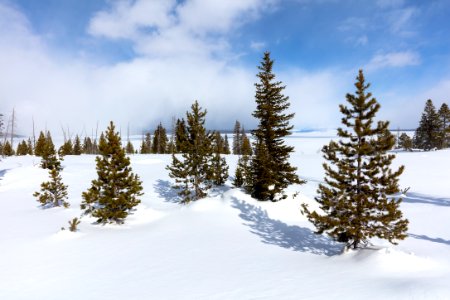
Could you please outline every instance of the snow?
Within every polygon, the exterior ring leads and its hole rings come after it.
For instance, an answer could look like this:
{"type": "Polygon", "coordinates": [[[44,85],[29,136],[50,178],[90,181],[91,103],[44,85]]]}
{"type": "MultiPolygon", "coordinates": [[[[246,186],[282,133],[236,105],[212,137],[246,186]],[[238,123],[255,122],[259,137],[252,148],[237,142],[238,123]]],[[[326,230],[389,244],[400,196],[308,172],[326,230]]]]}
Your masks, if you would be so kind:
{"type": "MultiPolygon", "coordinates": [[[[95,177],[95,155],[67,156],[63,163],[62,178],[68,186],[70,208],[41,209],[32,195],[47,178],[49,173],[39,168],[40,159],[32,156],[5,158],[0,164],[0,299],[343,299],[450,299],[450,187],[449,183],[450,150],[426,152],[398,152],[394,166],[407,166],[400,182],[402,188],[410,187],[401,208],[409,221],[409,237],[396,246],[374,238],[372,247],[363,250],[342,252],[342,244],[334,242],[327,237],[314,234],[312,225],[300,214],[300,204],[307,203],[314,209],[317,186],[323,179],[321,147],[336,135],[334,131],[296,133],[285,141],[296,149],[291,161],[298,167],[301,178],[308,181],[306,185],[288,187],[289,198],[279,202],[258,202],[238,189],[233,189],[230,180],[225,187],[212,190],[209,197],[188,205],[179,205],[177,193],[170,187],[172,181],[165,167],[171,160],[170,155],[132,155],[131,160],[133,169],[143,181],[145,194],[141,203],[123,225],[95,225],[92,218],[82,217],[78,232],[68,231],[68,221],[80,215],[81,194],[95,177]]],[[[230,154],[227,158],[232,176],[238,158],[230,154]]]]}

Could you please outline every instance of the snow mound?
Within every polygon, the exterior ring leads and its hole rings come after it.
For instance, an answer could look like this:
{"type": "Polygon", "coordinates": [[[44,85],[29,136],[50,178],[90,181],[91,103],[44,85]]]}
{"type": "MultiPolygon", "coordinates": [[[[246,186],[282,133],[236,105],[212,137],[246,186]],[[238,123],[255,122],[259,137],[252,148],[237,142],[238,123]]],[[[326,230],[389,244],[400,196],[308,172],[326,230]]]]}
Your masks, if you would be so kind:
{"type": "Polygon", "coordinates": [[[349,256],[359,262],[366,262],[377,267],[384,272],[389,273],[400,273],[403,275],[408,274],[412,274],[419,271],[426,271],[435,269],[438,267],[438,263],[427,257],[420,257],[411,252],[406,252],[389,247],[382,247],[380,248],[374,247],[372,248],[368,248],[356,250],[349,250],[346,256],[349,256]]]}
{"type": "Polygon", "coordinates": [[[153,222],[158,220],[164,217],[166,214],[160,211],[154,209],[148,208],[143,205],[140,205],[136,211],[129,215],[129,216],[126,221],[126,224],[131,225],[141,225],[153,222]]]}
{"type": "Polygon", "coordinates": [[[76,239],[81,237],[85,235],[84,233],[78,232],[73,232],[69,230],[61,230],[51,236],[50,239],[52,241],[60,241],[76,239]]]}

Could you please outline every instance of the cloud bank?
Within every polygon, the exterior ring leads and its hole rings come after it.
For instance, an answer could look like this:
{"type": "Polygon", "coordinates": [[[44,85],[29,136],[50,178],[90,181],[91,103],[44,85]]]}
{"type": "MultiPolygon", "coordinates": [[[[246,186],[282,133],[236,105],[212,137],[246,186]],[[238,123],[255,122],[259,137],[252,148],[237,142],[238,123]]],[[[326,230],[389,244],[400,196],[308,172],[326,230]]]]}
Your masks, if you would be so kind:
{"type": "MultiPolygon", "coordinates": [[[[208,110],[207,127],[214,129],[231,129],[237,118],[247,128],[253,128],[257,122],[250,116],[255,107],[254,94],[258,61],[252,66],[245,65],[239,58],[249,54],[233,48],[232,38],[244,31],[246,25],[279,10],[282,2],[271,0],[222,1],[218,0],[189,0],[181,2],[173,0],[135,1],[112,1],[107,8],[94,14],[86,26],[86,34],[95,41],[107,41],[111,43],[129,42],[134,52],[133,58],[111,63],[102,63],[79,56],[69,56],[46,42],[45,38],[36,33],[23,12],[0,1],[0,112],[7,115],[15,108],[17,114],[19,131],[24,134],[31,134],[33,118],[38,130],[46,128],[61,134],[61,127],[70,128],[72,133],[88,134],[98,125],[102,131],[112,119],[118,127],[124,129],[129,125],[133,133],[154,129],[160,121],[167,127],[171,126],[172,117],[183,117],[195,99],[208,110]]],[[[341,117],[337,105],[345,102],[345,93],[354,91],[353,83],[358,67],[350,65],[347,69],[335,67],[311,71],[292,66],[279,69],[274,55],[276,78],[287,85],[285,92],[291,99],[291,111],[297,113],[293,122],[296,129],[311,128],[327,128],[339,126],[341,117]]],[[[375,94],[383,106],[380,115],[393,121],[393,126],[410,127],[416,124],[425,100],[434,97],[443,97],[450,92],[449,82],[444,79],[433,87],[421,90],[414,89],[408,93],[384,91],[375,94]]],[[[365,66],[369,74],[391,69],[419,65],[423,61],[419,52],[410,50],[380,50],[367,60],[365,66]]],[[[402,0],[393,5],[388,1],[376,1],[382,9],[392,8],[388,15],[403,15],[400,21],[389,23],[391,30],[402,34],[408,31],[405,24],[409,23],[416,10],[402,7],[402,0]]],[[[370,26],[354,16],[345,20],[337,30],[346,32],[358,24],[357,32],[349,32],[358,38],[355,42],[360,48],[371,44],[371,38],[363,33],[370,26]]],[[[248,40],[248,51],[262,52],[270,47],[270,42],[262,40],[248,40]]]]}

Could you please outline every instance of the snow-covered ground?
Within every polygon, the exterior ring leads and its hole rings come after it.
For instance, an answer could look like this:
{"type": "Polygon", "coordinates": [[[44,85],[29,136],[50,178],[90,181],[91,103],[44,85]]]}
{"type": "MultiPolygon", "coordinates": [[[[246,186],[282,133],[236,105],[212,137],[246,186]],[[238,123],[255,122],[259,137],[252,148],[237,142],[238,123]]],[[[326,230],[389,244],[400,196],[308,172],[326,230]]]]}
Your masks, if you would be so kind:
{"type": "MultiPolygon", "coordinates": [[[[401,178],[401,187],[410,187],[401,209],[410,221],[409,238],[395,246],[379,240],[373,241],[377,248],[341,253],[343,247],[324,236],[314,235],[312,227],[300,213],[300,203],[305,202],[314,207],[317,184],[323,180],[321,148],[335,132],[315,133],[296,133],[286,141],[297,149],[291,160],[299,169],[300,176],[308,181],[306,185],[289,187],[289,194],[299,191],[299,196],[276,203],[259,203],[228,183],[225,187],[211,192],[210,197],[185,206],[177,204],[178,200],[165,167],[170,161],[170,155],[132,155],[132,168],[143,180],[145,194],[135,213],[129,217],[124,225],[94,225],[92,220],[84,216],[76,234],[60,228],[68,227],[67,220],[80,216],[81,193],[90,186],[90,181],[96,177],[94,156],[71,156],[64,159],[63,181],[69,186],[70,208],[40,209],[32,193],[38,190],[41,182],[47,180],[47,172],[39,168],[39,157],[15,157],[1,160],[0,168],[0,299],[304,299],[450,299],[450,151],[398,153],[395,165],[405,164],[406,169],[401,178]]],[[[229,155],[230,175],[234,173],[237,157],[229,155]]]]}

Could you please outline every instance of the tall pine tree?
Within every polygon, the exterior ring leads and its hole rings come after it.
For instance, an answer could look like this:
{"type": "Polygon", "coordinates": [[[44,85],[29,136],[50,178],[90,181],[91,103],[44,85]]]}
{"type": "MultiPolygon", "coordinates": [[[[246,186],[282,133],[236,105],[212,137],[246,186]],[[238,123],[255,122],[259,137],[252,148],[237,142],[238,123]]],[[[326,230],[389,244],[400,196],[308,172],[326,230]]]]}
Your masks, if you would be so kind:
{"type": "Polygon", "coordinates": [[[272,71],[273,65],[269,52],[265,52],[261,65],[257,67],[260,71],[257,75],[259,82],[255,84],[256,90],[255,98],[257,107],[252,115],[259,120],[258,128],[252,132],[255,141],[254,144],[255,154],[251,162],[251,166],[253,174],[251,192],[252,196],[259,200],[265,200],[278,201],[287,197],[283,191],[289,184],[301,184],[305,182],[300,180],[296,172],[297,168],[292,166],[289,162],[290,153],[294,151],[293,147],[286,145],[283,139],[290,134],[290,130],[294,127],[288,123],[294,117],[294,113],[286,113],[290,105],[289,98],[282,93],[285,88],[281,82],[275,80],[275,75],[272,71]]]}
{"type": "Polygon", "coordinates": [[[402,215],[400,208],[401,198],[389,198],[394,194],[399,192],[398,180],[403,170],[403,166],[393,172],[390,166],[395,156],[387,152],[394,147],[395,137],[388,132],[388,122],[380,121],[373,127],[374,118],[380,107],[375,98],[367,90],[369,86],[366,82],[361,69],[355,83],[356,93],[346,95],[348,106],[340,105],[340,110],[343,115],[342,122],[346,128],[338,128],[339,142],[332,141],[322,149],[325,159],[330,163],[324,163],[325,175],[325,184],[320,184],[316,200],[320,205],[323,215],[315,211],[309,211],[306,205],[303,205],[303,211],[315,226],[319,234],[326,233],[333,238],[338,241],[347,243],[347,248],[356,248],[366,244],[370,238],[375,237],[386,239],[392,243],[405,238],[408,222],[402,215]]]}
{"type": "Polygon", "coordinates": [[[439,130],[439,147],[440,149],[449,147],[450,143],[450,110],[447,104],[443,103],[440,108],[438,112],[439,124],[440,129],[439,130]]]}
{"type": "Polygon", "coordinates": [[[187,140],[185,146],[185,152],[183,152],[181,161],[178,157],[172,153],[172,164],[166,168],[170,171],[169,176],[175,179],[175,184],[173,187],[179,190],[179,195],[183,198],[181,203],[188,203],[193,200],[197,200],[206,196],[208,191],[212,185],[212,175],[215,171],[211,169],[213,156],[212,145],[212,135],[204,128],[206,111],[202,109],[196,100],[191,107],[191,112],[186,112],[187,120],[187,124],[186,128],[187,134],[187,140]]]}
{"type": "Polygon", "coordinates": [[[162,154],[167,153],[168,147],[168,137],[167,139],[166,129],[163,127],[161,123],[159,123],[154,133],[154,136],[152,146],[152,152],[158,154],[162,154]]]}
{"type": "Polygon", "coordinates": [[[178,153],[182,153],[186,152],[187,146],[188,133],[187,132],[185,119],[184,121],[183,117],[180,121],[180,119],[177,120],[175,130],[175,152],[178,153]]]}
{"type": "Polygon", "coordinates": [[[121,143],[119,133],[115,131],[115,127],[112,121],[105,133],[102,133],[99,143],[100,156],[96,157],[96,165],[98,178],[92,181],[92,185],[87,191],[82,194],[83,200],[81,204],[81,208],[85,214],[89,214],[96,218],[98,223],[123,223],[129,213],[134,207],[140,203],[139,196],[143,195],[142,190],[142,184],[138,176],[132,173],[130,165],[130,160],[126,155],[121,143]]]}
{"type": "Polygon", "coordinates": [[[242,141],[241,136],[241,127],[240,122],[236,120],[233,131],[233,143],[232,148],[233,154],[238,155],[242,154],[241,153],[241,145],[242,141]]]}
{"type": "Polygon", "coordinates": [[[425,106],[419,125],[415,132],[414,141],[415,147],[428,151],[439,146],[439,130],[440,130],[438,114],[437,113],[434,105],[431,99],[428,99],[425,106]]]}
{"type": "Polygon", "coordinates": [[[143,154],[150,154],[151,152],[151,137],[150,133],[146,133],[145,136],[142,141],[140,149],[140,153],[143,154]]]}

